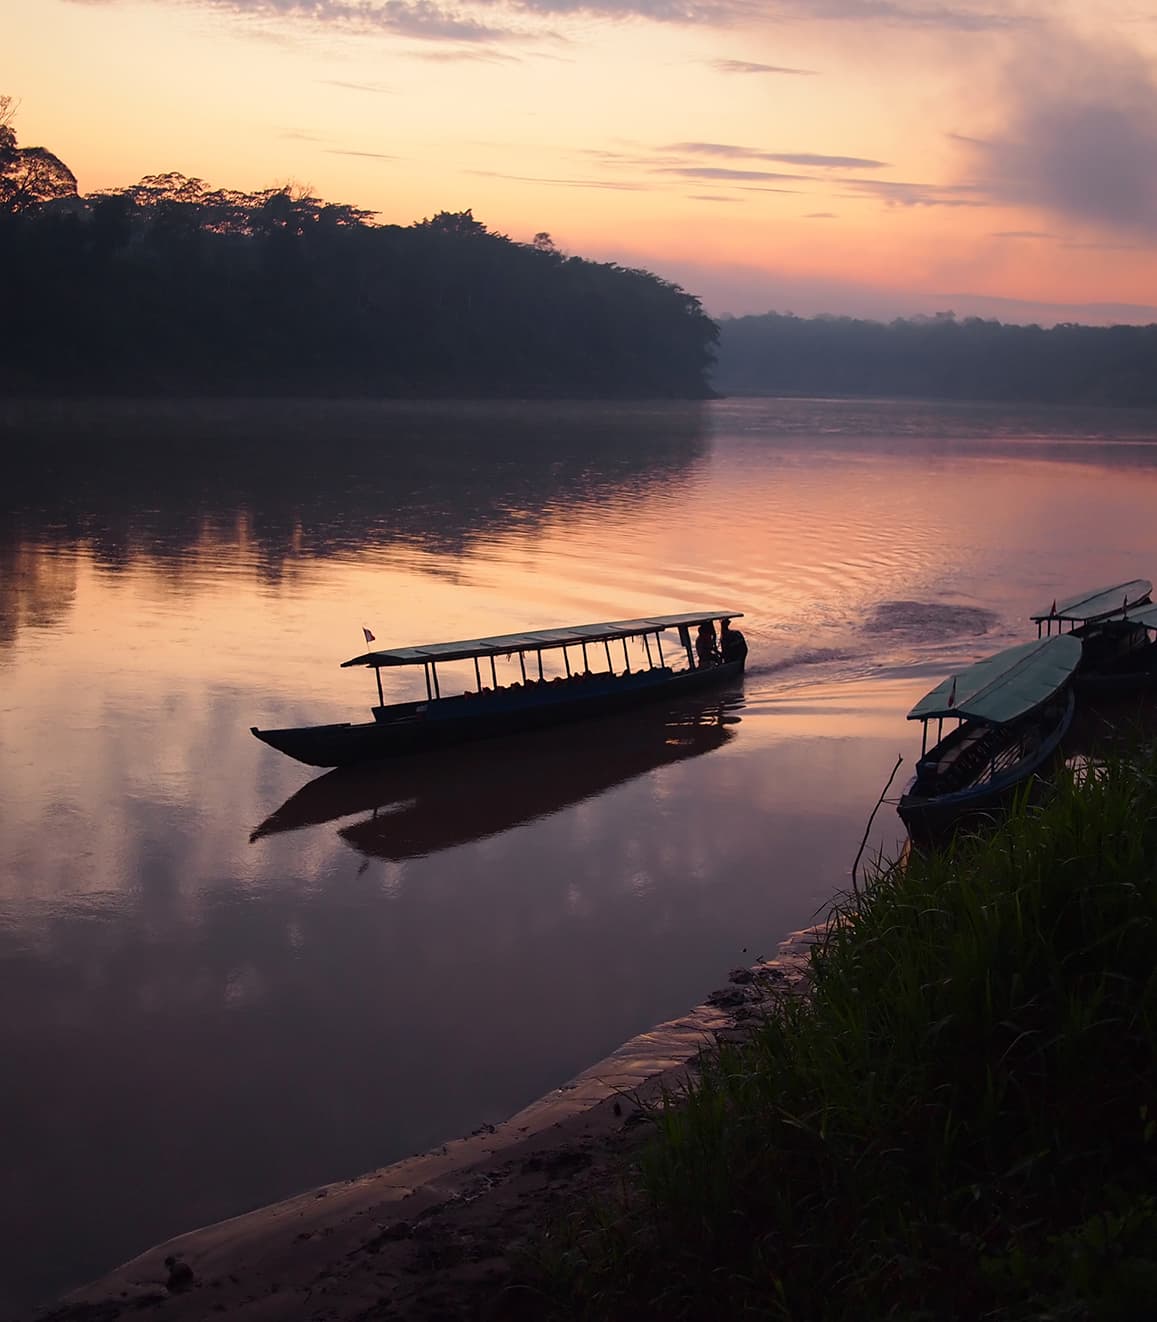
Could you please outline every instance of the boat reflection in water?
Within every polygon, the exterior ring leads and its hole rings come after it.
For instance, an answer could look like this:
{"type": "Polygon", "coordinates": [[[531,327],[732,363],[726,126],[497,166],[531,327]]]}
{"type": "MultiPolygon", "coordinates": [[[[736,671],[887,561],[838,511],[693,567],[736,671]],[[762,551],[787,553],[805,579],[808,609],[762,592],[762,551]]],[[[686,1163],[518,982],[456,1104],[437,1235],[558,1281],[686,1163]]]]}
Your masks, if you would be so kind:
{"type": "Polygon", "coordinates": [[[710,697],[565,727],[491,739],[454,750],[415,755],[403,760],[334,770],[304,785],[250,834],[251,843],[276,834],[298,830],[365,813],[369,815],[340,829],[341,838],[363,855],[394,861],[414,858],[493,836],[568,808],[651,771],[717,750],[735,737],[744,700],[741,689],[710,697]]]}

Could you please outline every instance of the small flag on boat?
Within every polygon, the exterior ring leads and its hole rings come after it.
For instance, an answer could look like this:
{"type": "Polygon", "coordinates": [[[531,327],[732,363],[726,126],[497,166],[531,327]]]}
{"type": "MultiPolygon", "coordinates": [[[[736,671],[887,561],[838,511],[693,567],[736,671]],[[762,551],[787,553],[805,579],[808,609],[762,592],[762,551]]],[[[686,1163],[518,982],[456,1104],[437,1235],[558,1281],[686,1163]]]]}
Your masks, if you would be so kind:
{"type": "Polygon", "coordinates": [[[375,636],[370,629],[363,626],[363,633],[367,644],[371,643],[375,640],[375,636]]]}
{"type": "Polygon", "coordinates": [[[947,705],[950,709],[955,706],[956,696],[956,676],[953,676],[952,684],[950,690],[947,701],[947,705]]]}

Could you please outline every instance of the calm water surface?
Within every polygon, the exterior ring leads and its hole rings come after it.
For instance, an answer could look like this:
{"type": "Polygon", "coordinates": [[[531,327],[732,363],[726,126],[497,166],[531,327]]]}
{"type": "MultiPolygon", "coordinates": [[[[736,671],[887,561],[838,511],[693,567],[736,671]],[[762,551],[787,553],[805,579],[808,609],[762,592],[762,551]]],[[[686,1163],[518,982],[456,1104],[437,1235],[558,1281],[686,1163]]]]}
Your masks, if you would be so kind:
{"type": "MultiPolygon", "coordinates": [[[[920,737],[904,712],[951,667],[1030,636],[1026,615],[1060,594],[1157,569],[1157,424],[1152,417],[882,403],[723,401],[704,406],[634,408],[338,404],[2,406],[0,420],[8,490],[0,518],[0,1106],[0,1314],[48,1298],[170,1234],[399,1158],[508,1115],[653,1023],[683,1012],[743,964],[815,918],[846,881],[866,819],[899,752],[911,763],[920,737]],[[703,606],[740,608],[751,651],[743,689],[692,705],[494,745],[365,776],[324,780],[253,740],[247,728],[366,718],[373,679],[337,664],[361,650],[364,624],[384,647],[703,606]]],[[[872,844],[893,849],[900,832],[890,808],[879,814],[872,844]]]]}

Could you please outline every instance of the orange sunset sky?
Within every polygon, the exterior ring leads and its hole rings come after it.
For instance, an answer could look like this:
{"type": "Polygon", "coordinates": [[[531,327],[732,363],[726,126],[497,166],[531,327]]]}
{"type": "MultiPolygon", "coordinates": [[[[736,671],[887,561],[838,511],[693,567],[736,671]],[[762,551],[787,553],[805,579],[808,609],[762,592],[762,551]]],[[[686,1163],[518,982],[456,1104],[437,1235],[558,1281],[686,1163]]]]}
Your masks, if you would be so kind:
{"type": "Polygon", "coordinates": [[[567,252],[649,268],[697,293],[713,315],[782,310],[890,317],[949,309],[1013,321],[1157,321],[1157,6],[1146,0],[499,0],[4,0],[0,89],[20,102],[14,126],[22,146],[48,146],[74,170],[82,194],[131,183],[146,174],[177,170],[219,186],[254,189],[295,180],[328,200],[357,204],[396,224],[466,207],[491,228],[525,241],[544,229],[567,252]]]}

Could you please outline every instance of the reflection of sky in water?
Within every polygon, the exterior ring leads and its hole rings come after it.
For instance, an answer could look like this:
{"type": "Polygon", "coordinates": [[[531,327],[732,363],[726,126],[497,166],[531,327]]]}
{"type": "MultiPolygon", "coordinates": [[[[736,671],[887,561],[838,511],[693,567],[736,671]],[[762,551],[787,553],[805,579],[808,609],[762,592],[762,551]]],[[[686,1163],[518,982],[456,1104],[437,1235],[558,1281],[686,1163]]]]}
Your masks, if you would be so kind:
{"type": "MultiPolygon", "coordinates": [[[[53,1291],[180,1229],[391,1159],[507,1114],[639,1031],[696,1003],[737,963],[769,950],[845,882],[865,821],[897,754],[919,747],[903,712],[951,666],[1027,636],[1027,614],[1061,592],[1153,571],[1154,430],[1132,415],[1096,414],[1130,443],[1082,443],[1071,416],[909,406],[724,401],[700,411],[485,413],[481,423],[460,411],[400,424],[390,406],[338,407],[332,485],[324,483],[323,405],[298,422],[297,451],[246,470],[215,455],[206,474],[179,436],[183,478],[148,451],[122,483],[92,464],[78,488],[16,480],[18,511],[0,525],[0,1047],[7,1065],[0,1120],[23,1140],[5,1153],[0,1272],[15,1300],[53,1291]],[[609,722],[563,738],[447,761],[317,811],[296,829],[248,837],[313,778],[250,738],[247,727],[365,717],[373,681],[336,663],[360,650],[363,623],[383,646],[675,609],[698,602],[741,606],[752,657],[739,719],[672,755],[662,721],[609,722]],[[358,467],[358,446],[402,429],[403,452],[358,467]]],[[[895,815],[883,811],[873,840],[895,840],[895,815]]]]}

